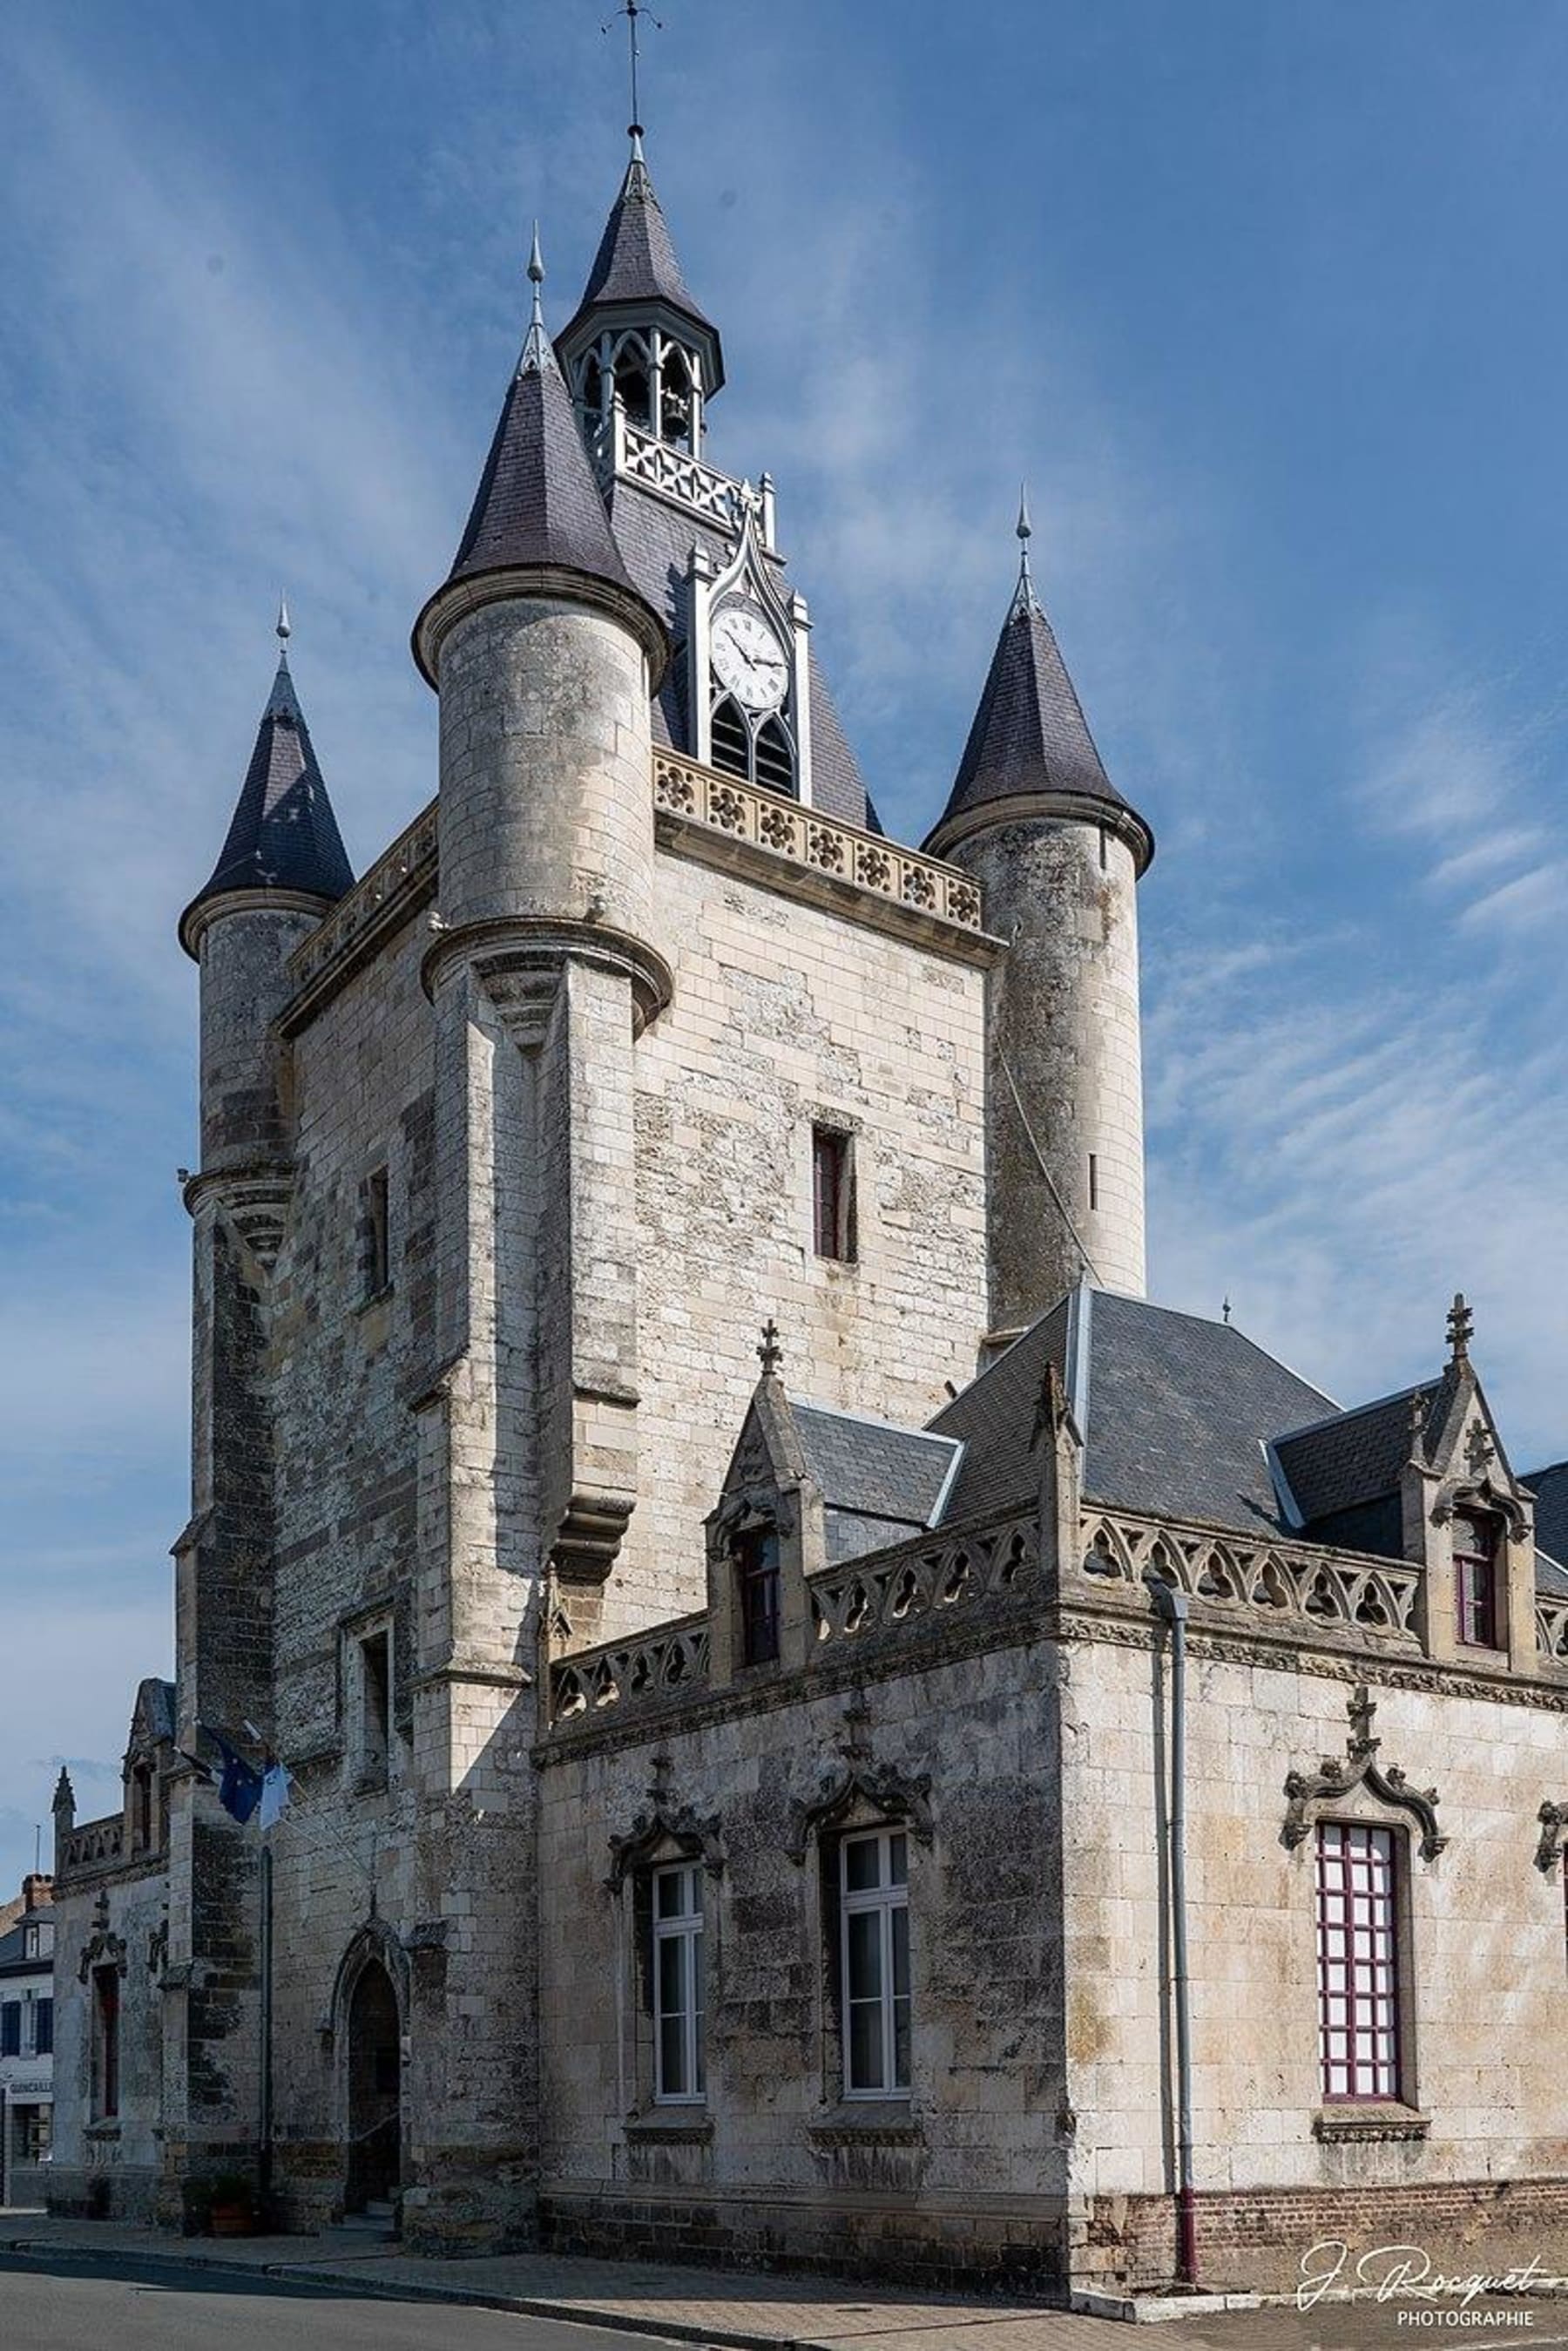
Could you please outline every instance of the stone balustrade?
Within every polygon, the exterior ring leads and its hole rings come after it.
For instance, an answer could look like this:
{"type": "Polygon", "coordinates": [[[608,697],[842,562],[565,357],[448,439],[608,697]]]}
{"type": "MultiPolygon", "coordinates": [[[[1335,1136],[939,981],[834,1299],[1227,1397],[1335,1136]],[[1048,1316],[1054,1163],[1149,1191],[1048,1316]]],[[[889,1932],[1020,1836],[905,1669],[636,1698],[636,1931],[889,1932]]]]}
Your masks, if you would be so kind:
{"type": "Polygon", "coordinates": [[[741,847],[765,852],[849,893],[888,902],[909,914],[979,935],[982,928],[982,894],[968,873],[749,783],[661,749],[654,755],[654,799],[658,814],[702,828],[741,847]]]}
{"type": "Polygon", "coordinates": [[[288,968],[302,991],[379,928],[378,917],[405,897],[433,893],[436,875],[437,804],[433,799],[390,845],[311,935],[294,951],[288,968]]]}
{"type": "Polygon", "coordinates": [[[1555,1599],[1542,1594],[1537,1600],[1535,1614],[1538,1651],[1543,1663],[1559,1667],[1568,1667],[1568,1599],[1555,1599]]]}
{"type": "Polygon", "coordinates": [[[763,546],[771,553],[774,549],[773,493],[766,476],[760,489],[728,475],[629,423],[618,404],[597,434],[593,453],[601,481],[607,485],[618,474],[700,515],[728,533],[736,529],[748,508],[757,512],[763,546]]]}
{"type": "Polygon", "coordinates": [[[586,1650],[553,1664],[549,1677],[550,1715],[555,1724],[576,1723],[610,1708],[664,1699],[701,1688],[708,1679],[710,1646],[707,1616],[704,1613],[652,1628],[648,1633],[586,1650]]]}
{"type": "Polygon", "coordinates": [[[808,1580],[812,1640],[818,1647],[928,1617],[1011,1590],[1021,1579],[1038,1571],[1039,1520],[1033,1514],[1027,1518],[950,1538],[937,1537],[818,1573],[808,1580]]]}
{"type": "Polygon", "coordinates": [[[1081,1520],[1080,1565],[1085,1576],[1127,1586],[1141,1594],[1146,1573],[1162,1577],[1191,1598],[1210,1606],[1234,1610],[1241,1619],[1295,1621],[1305,1630],[1334,1630],[1419,1649],[1419,1637],[1413,1617],[1422,1571],[1411,1565],[1273,1540],[1177,1526],[1120,1511],[1085,1510],[1081,1520]]]}
{"type": "Polygon", "coordinates": [[[76,1826],[65,1835],[58,1851],[56,1878],[118,1866],[125,1858],[124,1816],[119,1813],[76,1826]]]}

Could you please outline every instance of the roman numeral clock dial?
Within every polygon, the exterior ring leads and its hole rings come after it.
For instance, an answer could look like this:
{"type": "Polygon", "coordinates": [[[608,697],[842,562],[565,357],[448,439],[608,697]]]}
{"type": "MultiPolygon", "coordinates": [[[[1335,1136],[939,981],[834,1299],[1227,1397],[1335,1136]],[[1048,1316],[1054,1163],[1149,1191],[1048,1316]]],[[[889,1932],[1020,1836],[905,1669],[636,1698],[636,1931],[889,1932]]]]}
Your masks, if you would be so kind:
{"type": "Polygon", "coordinates": [[[784,651],[771,628],[758,615],[734,605],[724,607],[714,618],[711,627],[711,658],[713,672],[721,685],[749,711],[755,713],[777,710],[784,701],[788,686],[788,665],[784,651]]]}

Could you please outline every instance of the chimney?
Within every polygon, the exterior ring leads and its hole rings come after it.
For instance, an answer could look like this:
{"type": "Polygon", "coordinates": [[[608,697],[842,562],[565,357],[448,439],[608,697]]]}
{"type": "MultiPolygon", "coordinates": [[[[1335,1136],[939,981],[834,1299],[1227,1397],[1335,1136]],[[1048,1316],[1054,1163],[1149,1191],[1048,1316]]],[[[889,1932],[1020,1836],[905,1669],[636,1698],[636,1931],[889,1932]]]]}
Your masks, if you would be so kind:
{"type": "Polygon", "coordinates": [[[53,1877],[47,1874],[33,1873],[24,1876],[21,1888],[25,1914],[31,1914],[39,1909],[52,1905],[53,1877]]]}

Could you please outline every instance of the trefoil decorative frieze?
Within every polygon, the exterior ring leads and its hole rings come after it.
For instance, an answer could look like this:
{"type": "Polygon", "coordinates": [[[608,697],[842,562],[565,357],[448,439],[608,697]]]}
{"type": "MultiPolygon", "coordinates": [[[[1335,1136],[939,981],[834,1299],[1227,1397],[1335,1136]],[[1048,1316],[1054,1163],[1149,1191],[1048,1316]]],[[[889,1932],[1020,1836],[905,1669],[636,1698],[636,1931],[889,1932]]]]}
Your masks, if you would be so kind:
{"type": "Polygon", "coordinates": [[[1159,1577],[1194,1600],[1253,1619],[1271,1617],[1313,1629],[1375,1638],[1415,1651],[1421,1646],[1415,1618],[1421,1571],[1414,1565],[1370,1559],[1211,1530],[1177,1526],[1121,1512],[1090,1510],[1082,1519],[1079,1557],[1084,1575],[1142,1593],[1147,1576],[1159,1577]]]}

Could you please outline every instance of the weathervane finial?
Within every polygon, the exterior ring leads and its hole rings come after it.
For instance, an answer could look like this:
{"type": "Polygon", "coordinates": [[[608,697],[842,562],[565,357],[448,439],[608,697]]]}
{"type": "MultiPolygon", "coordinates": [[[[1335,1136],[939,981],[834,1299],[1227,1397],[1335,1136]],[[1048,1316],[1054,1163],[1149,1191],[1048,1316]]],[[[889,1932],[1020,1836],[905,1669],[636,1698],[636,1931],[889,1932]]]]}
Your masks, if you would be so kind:
{"type": "MultiPolygon", "coordinates": [[[[627,128],[632,145],[633,161],[643,161],[641,143],[643,127],[639,109],[639,19],[648,15],[658,29],[663,29],[662,23],[646,5],[646,0],[623,0],[618,12],[627,18],[628,29],[628,53],[631,120],[627,128]]],[[[610,28],[607,23],[601,29],[607,34],[610,28]]]]}

